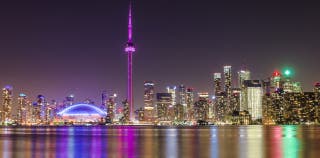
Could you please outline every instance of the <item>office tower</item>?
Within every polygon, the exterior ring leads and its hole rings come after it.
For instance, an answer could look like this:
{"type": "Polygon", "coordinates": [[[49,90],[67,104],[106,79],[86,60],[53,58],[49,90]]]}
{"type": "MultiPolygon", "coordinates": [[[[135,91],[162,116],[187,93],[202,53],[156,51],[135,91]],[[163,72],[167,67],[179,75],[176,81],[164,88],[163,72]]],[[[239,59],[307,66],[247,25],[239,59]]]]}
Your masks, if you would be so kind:
{"type": "Polygon", "coordinates": [[[261,82],[258,80],[248,80],[244,81],[244,87],[247,94],[247,106],[243,108],[248,110],[247,111],[251,114],[252,120],[255,120],[262,119],[262,104],[263,92],[261,82]]]}
{"type": "Polygon", "coordinates": [[[240,70],[238,73],[238,87],[241,88],[243,87],[243,81],[246,80],[250,80],[250,71],[246,70],[240,70]]]}
{"type": "Polygon", "coordinates": [[[187,104],[186,99],[186,89],[184,85],[179,85],[178,89],[179,95],[179,104],[183,105],[185,108],[187,104]]]}
{"type": "Polygon", "coordinates": [[[192,115],[191,112],[192,114],[192,109],[194,101],[194,92],[192,88],[187,88],[186,93],[186,104],[187,104],[186,108],[186,112],[185,116],[187,120],[191,120],[192,116],[191,118],[192,115]]]}
{"type": "Polygon", "coordinates": [[[138,121],[144,121],[145,119],[144,115],[145,117],[144,112],[144,108],[140,107],[136,112],[138,115],[138,121]]]}
{"type": "Polygon", "coordinates": [[[231,105],[230,110],[231,112],[236,111],[240,111],[240,107],[241,93],[241,89],[239,88],[233,88],[232,90],[231,105]]]}
{"type": "Polygon", "coordinates": [[[184,121],[185,115],[185,107],[181,104],[176,104],[174,107],[174,114],[175,112],[174,117],[175,115],[174,119],[175,121],[180,122],[184,121]]]}
{"type": "Polygon", "coordinates": [[[214,73],[214,92],[215,96],[217,96],[221,95],[222,89],[222,84],[221,73],[214,73]]]}
{"type": "Polygon", "coordinates": [[[225,117],[227,109],[227,102],[226,93],[222,92],[224,93],[222,93],[218,96],[215,97],[214,102],[214,109],[215,119],[218,123],[222,123],[225,122],[225,117]]]}
{"type": "Polygon", "coordinates": [[[158,120],[161,121],[168,121],[169,119],[169,108],[172,104],[172,94],[170,93],[157,93],[157,104],[158,120]]]}
{"type": "Polygon", "coordinates": [[[130,109],[129,104],[127,100],[125,100],[122,102],[123,106],[123,117],[119,120],[123,123],[129,123],[130,121],[130,109]]]}
{"type": "Polygon", "coordinates": [[[132,4],[131,0],[130,1],[129,10],[128,27],[128,40],[126,44],[125,51],[127,53],[128,59],[128,76],[127,99],[129,106],[130,119],[133,119],[133,105],[134,107],[133,95],[132,70],[133,63],[132,62],[132,56],[135,51],[135,47],[132,41],[132,4]]]}
{"type": "Polygon", "coordinates": [[[227,98],[230,98],[232,93],[232,77],[231,66],[224,66],[224,75],[225,83],[224,81],[225,85],[225,91],[227,95],[227,98]]]}
{"type": "Polygon", "coordinates": [[[193,88],[187,88],[186,95],[186,102],[187,106],[192,106],[194,102],[194,92],[193,88]]]}
{"type": "Polygon", "coordinates": [[[114,111],[115,107],[115,103],[113,98],[110,97],[107,102],[105,109],[107,109],[107,115],[106,122],[109,123],[113,123],[113,120],[115,116],[114,111]]]}
{"type": "Polygon", "coordinates": [[[56,117],[59,110],[57,106],[58,104],[56,100],[51,100],[50,103],[46,102],[47,106],[46,111],[46,116],[47,118],[45,119],[49,120],[49,124],[52,123],[52,122],[56,117]]]}
{"type": "Polygon", "coordinates": [[[40,124],[44,122],[45,122],[46,110],[46,106],[45,97],[42,95],[38,95],[37,97],[37,101],[33,103],[32,116],[32,124],[40,124]]]}
{"type": "Polygon", "coordinates": [[[18,102],[17,116],[17,120],[20,125],[24,124],[25,125],[27,121],[28,104],[27,97],[25,94],[21,93],[20,95],[19,93],[18,102]]]}
{"type": "Polygon", "coordinates": [[[270,80],[271,82],[271,91],[273,92],[277,92],[281,90],[283,88],[281,78],[281,73],[278,71],[274,71],[270,80]]]}
{"type": "Polygon", "coordinates": [[[38,106],[39,108],[40,106],[40,119],[41,123],[48,123],[48,120],[49,116],[48,118],[47,106],[48,106],[44,96],[43,95],[39,95],[38,98],[38,102],[37,100],[38,106]]]}
{"type": "Polygon", "coordinates": [[[145,81],[144,84],[144,106],[147,107],[154,107],[154,83],[151,81],[145,81]]]}
{"type": "Polygon", "coordinates": [[[198,121],[200,120],[202,121],[206,121],[208,119],[209,111],[209,105],[208,100],[209,102],[209,97],[208,92],[201,92],[203,93],[198,93],[199,98],[198,99],[194,104],[194,111],[193,109],[194,113],[194,119],[198,121]]]}
{"type": "Polygon", "coordinates": [[[2,89],[2,102],[3,106],[2,104],[1,119],[1,124],[6,125],[11,121],[11,117],[12,101],[12,88],[11,86],[7,86],[2,89]]]}
{"type": "Polygon", "coordinates": [[[174,107],[172,106],[176,105],[176,86],[168,86],[167,89],[167,93],[171,94],[172,98],[171,96],[171,103],[170,107],[174,107]]]}
{"type": "Polygon", "coordinates": [[[198,92],[198,101],[196,101],[194,106],[197,106],[198,108],[199,109],[195,110],[195,114],[198,114],[198,115],[195,116],[202,119],[199,120],[206,120],[210,118],[212,118],[213,114],[213,105],[212,105],[210,100],[209,99],[209,93],[207,92],[198,92]],[[200,102],[201,106],[199,106],[199,104],[200,102]],[[199,115],[199,113],[203,113],[201,114],[199,115]]]}
{"type": "Polygon", "coordinates": [[[144,84],[144,121],[151,122],[156,118],[155,113],[156,113],[154,105],[155,104],[154,101],[155,96],[154,85],[155,85],[154,82],[150,81],[145,81],[144,84]]]}

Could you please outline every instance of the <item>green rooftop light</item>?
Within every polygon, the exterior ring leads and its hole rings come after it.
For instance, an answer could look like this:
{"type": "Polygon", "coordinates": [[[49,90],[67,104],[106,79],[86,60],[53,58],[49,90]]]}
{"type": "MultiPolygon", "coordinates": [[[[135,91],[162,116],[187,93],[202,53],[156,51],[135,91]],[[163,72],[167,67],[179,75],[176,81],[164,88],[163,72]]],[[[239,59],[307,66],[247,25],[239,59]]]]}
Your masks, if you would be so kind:
{"type": "Polygon", "coordinates": [[[291,71],[289,70],[285,70],[285,73],[283,73],[287,76],[291,75],[291,71]]]}
{"type": "Polygon", "coordinates": [[[287,77],[292,77],[294,74],[294,72],[292,68],[287,68],[289,67],[285,68],[284,67],[283,71],[282,71],[284,76],[287,77]]]}

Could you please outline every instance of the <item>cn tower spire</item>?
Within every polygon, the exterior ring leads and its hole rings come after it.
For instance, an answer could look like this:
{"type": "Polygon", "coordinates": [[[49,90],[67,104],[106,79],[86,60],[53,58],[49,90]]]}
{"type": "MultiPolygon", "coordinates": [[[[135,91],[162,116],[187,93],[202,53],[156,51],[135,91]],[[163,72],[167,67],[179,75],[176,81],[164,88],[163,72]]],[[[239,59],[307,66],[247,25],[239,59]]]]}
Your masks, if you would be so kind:
{"type": "Polygon", "coordinates": [[[132,1],[130,0],[129,5],[129,9],[128,24],[128,41],[132,41],[132,1]]]}
{"type": "Polygon", "coordinates": [[[130,118],[126,118],[133,120],[133,108],[134,104],[133,99],[133,91],[132,74],[132,67],[133,65],[132,60],[132,56],[135,51],[135,49],[134,45],[132,41],[132,1],[130,0],[129,4],[129,8],[128,25],[128,40],[126,44],[125,51],[127,53],[128,59],[128,76],[127,99],[130,109],[130,118]]]}

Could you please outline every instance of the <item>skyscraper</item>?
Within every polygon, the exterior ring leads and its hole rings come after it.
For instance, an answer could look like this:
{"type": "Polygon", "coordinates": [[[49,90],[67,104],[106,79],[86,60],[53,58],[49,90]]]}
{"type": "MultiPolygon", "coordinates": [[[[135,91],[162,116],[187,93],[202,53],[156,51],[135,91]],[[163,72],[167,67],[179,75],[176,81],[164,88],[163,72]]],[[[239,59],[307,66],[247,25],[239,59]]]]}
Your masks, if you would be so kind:
{"type": "Polygon", "coordinates": [[[247,109],[247,111],[251,114],[252,118],[252,120],[262,119],[262,100],[263,94],[262,85],[260,81],[261,80],[246,80],[245,82],[244,80],[245,90],[247,94],[247,106],[243,109],[247,109]]]}
{"type": "Polygon", "coordinates": [[[154,83],[151,81],[145,81],[144,84],[144,106],[147,107],[154,107],[154,83]]]}
{"type": "Polygon", "coordinates": [[[221,82],[221,73],[214,73],[213,80],[214,78],[214,92],[215,96],[217,96],[221,95],[222,90],[221,85],[222,87],[221,82]]]}
{"type": "Polygon", "coordinates": [[[274,92],[279,90],[284,87],[283,86],[281,79],[281,74],[280,72],[276,70],[277,71],[274,71],[270,80],[270,84],[271,92],[274,92]]]}
{"type": "Polygon", "coordinates": [[[123,106],[123,117],[119,120],[123,123],[129,123],[130,122],[130,118],[128,117],[130,117],[130,113],[129,108],[130,108],[127,100],[125,100],[122,102],[123,106]]]}
{"type": "Polygon", "coordinates": [[[172,106],[176,105],[176,86],[168,86],[167,89],[167,93],[171,94],[172,98],[171,100],[171,104],[170,107],[174,107],[172,106]]]}
{"type": "Polygon", "coordinates": [[[154,83],[151,81],[145,81],[144,84],[144,117],[144,121],[151,122],[156,118],[155,114],[154,101],[155,96],[154,87],[154,83]]]}
{"type": "Polygon", "coordinates": [[[125,51],[127,53],[128,59],[128,76],[127,99],[129,106],[130,119],[133,119],[133,103],[134,105],[133,98],[133,93],[132,76],[132,67],[133,65],[132,60],[132,56],[135,51],[135,49],[134,45],[132,41],[132,4],[131,0],[130,0],[129,9],[128,27],[128,40],[126,44],[125,51]]]}
{"type": "Polygon", "coordinates": [[[2,101],[3,103],[1,111],[1,124],[6,124],[11,121],[11,117],[12,101],[12,88],[11,86],[7,86],[2,89],[2,101]]]}
{"type": "Polygon", "coordinates": [[[227,95],[227,98],[230,98],[232,93],[232,77],[231,66],[224,66],[224,75],[225,83],[224,81],[225,85],[225,91],[227,95]]]}
{"type": "Polygon", "coordinates": [[[46,121],[46,104],[45,97],[42,95],[38,95],[37,97],[37,101],[33,104],[32,117],[32,123],[34,124],[38,124],[42,123],[46,121]]]}
{"type": "Polygon", "coordinates": [[[157,93],[157,104],[158,120],[161,121],[168,121],[169,119],[169,107],[172,103],[172,94],[168,93],[157,93]]]}
{"type": "Polygon", "coordinates": [[[19,93],[18,102],[17,117],[18,123],[21,124],[26,124],[27,119],[28,105],[27,96],[25,94],[21,93],[20,95],[19,93]]]}
{"type": "Polygon", "coordinates": [[[244,81],[246,80],[250,80],[250,71],[246,70],[240,70],[238,73],[238,85],[240,89],[240,111],[247,110],[246,108],[247,104],[247,98],[248,100],[247,92],[245,88],[244,81]]]}
{"type": "Polygon", "coordinates": [[[238,84],[239,88],[242,88],[243,86],[243,81],[246,80],[250,80],[250,71],[246,70],[240,70],[238,73],[238,84]]]}
{"type": "Polygon", "coordinates": [[[107,109],[107,119],[109,119],[105,121],[108,123],[112,123],[115,116],[114,111],[115,107],[115,103],[113,98],[112,100],[111,96],[108,100],[105,108],[107,109]]]}
{"type": "Polygon", "coordinates": [[[186,93],[186,105],[187,103],[186,109],[186,113],[185,115],[187,120],[191,120],[192,118],[192,113],[191,115],[192,111],[192,107],[194,102],[194,90],[191,88],[187,88],[186,93]]]}
{"type": "Polygon", "coordinates": [[[185,108],[187,104],[186,101],[186,89],[184,85],[179,85],[178,89],[179,93],[179,104],[183,105],[185,108]]]}

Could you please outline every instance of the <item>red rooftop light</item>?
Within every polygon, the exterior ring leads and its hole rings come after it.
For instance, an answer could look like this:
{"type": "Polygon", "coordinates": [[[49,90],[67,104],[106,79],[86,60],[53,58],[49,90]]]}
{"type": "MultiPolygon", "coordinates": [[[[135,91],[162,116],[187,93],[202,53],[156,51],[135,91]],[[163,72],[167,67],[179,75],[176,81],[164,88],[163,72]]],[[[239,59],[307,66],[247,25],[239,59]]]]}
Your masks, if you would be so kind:
{"type": "Polygon", "coordinates": [[[276,69],[273,73],[273,77],[276,77],[281,75],[279,71],[277,70],[276,69]]]}

